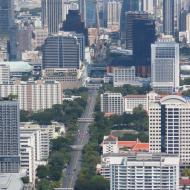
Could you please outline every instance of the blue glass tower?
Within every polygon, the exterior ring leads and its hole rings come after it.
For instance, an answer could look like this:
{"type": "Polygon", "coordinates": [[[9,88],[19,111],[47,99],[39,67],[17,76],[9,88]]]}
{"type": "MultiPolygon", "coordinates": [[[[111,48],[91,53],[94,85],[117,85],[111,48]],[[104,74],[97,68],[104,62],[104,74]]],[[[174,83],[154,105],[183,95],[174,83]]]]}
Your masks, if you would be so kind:
{"type": "Polygon", "coordinates": [[[86,23],[86,27],[96,27],[96,9],[95,5],[94,0],[86,0],[86,17],[85,19],[86,23]]]}

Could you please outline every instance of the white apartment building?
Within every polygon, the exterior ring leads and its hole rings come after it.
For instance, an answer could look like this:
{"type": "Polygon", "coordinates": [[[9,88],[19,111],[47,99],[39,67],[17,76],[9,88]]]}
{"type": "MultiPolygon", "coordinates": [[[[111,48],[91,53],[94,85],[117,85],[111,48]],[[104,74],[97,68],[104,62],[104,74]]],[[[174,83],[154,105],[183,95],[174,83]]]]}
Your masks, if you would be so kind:
{"type": "Polygon", "coordinates": [[[134,85],[138,85],[137,78],[136,80],[135,66],[130,66],[132,67],[113,67],[113,83],[114,87],[120,87],[126,84],[134,85]]]}
{"type": "Polygon", "coordinates": [[[34,133],[22,133],[21,131],[20,138],[20,157],[21,161],[20,162],[20,166],[22,170],[27,170],[27,175],[29,178],[29,182],[35,184],[35,172],[36,168],[35,161],[35,137],[34,133]]]}
{"type": "Polygon", "coordinates": [[[166,93],[171,94],[177,91],[177,89],[179,86],[179,44],[174,41],[173,37],[169,36],[163,36],[163,37],[153,44],[151,46],[151,84],[154,91],[162,93],[166,93]]]}
{"type": "Polygon", "coordinates": [[[116,93],[106,92],[103,94],[101,94],[101,112],[103,112],[109,114],[113,114],[122,115],[124,112],[124,100],[121,93],[116,93]]]}
{"type": "Polygon", "coordinates": [[[187,98],[175,95],[166,96],[160,100],[150,103],[149,108],[149,142],[150,152],[164,152],[170,154],[175,154],[179,155],[180,159],[180,164],[184,166],[188,165],[189,167],[190,161],[190,137],[189,139],[190,133],[190,102],[189,98],[187,98]]]}
{"type": "Polygon", "coordinates": [[[147,95],[128,95],[124,97],[125,107],[125,112],[128,113],[132,114],[135,107],[136,108],[140,106],[142,106],[144,110],[148,110],[148,99],[147,95]]]}
{"type": "Polygon", "coordinates": [[[103,154],[112,153],[119,153],[118,138],[113,136],[104,136],[104,139],[102,145],[103,152],[102,152],[103,154]]]}
{"type": "Polygon", "coordinates": [[[125,108],[125,112],[131,114],[133,113],[134,108],[136,108],[140,106],[142,106],[144,110],[148,111],[149,107],[149,103],[152,101],[155,101],[156,99],[160,99],[160,96],[156,93],[152,91],[145,95],[126,95],[124,98],[125,108]]]}
{"type": "Polygon", "coordinates": [[[110,29],[114,30],[118,30],[120,26],[120,22],[121,6],[121,2],[114,0],[112,1],[108,1],[107,8],[107,27],[110,29]]]}
{"type": "Polygon", "coordinates": [[[8,84],[10,81],[10,67],[5,64],[0,64],[0,84],[8,84]]]}
{"type": "Polygon", "coordinates": [[[50,125],[41,125],[30,122],[23,122],[22,124],[21,122],[21,127],[20,129],[22,133],[24,133],[29,134],[34,133],[35,137],[35,150],[36,156],[35,158],[37,162],[43,161],[48,159],[49,155],[50,147],[50,140],[58,137],[63,135],[65,132],[64,126],[63,126],[56,122],[52,122],[52,124],[50,125]]]}
{"type": "Polygon", "coordinates": [[[179,160],[178,156],[174,155],[164,154],[157,154],[138,152],[140,153],[127,152],[129,153],[113,153],[102,155],[101,160],[101,164],[99,167],[101,175],[110,181],[110,190],[162,190],[160,189],[167,190],[179,190],[179,160]]]}
{"type": "Polygon", "coordinates": [[[55,104],[61,104],[62,102],[62,90],[61,85],[59,82],[55,81],[33,81],[29,82],[19,81],[14,82],[14,83],[7,85],[4,84],[0,85],[0,97],[8,97],[10,94],[18,96],[19,105],[21,110],[36,111],[42,110],[50,108],[55,104]]]}

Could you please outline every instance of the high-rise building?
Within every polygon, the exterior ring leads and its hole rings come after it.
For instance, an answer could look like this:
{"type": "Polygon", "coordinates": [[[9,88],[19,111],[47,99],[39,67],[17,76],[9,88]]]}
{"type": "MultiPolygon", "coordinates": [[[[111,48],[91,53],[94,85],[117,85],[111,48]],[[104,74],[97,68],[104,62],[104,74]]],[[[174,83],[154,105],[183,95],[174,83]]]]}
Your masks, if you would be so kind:
{"type": "Polygon", "coordinates": [[[122,115],[124,111],[124,100],[121,93],[116,93],[106,92],[103,94],[101,94],[101,111],[107,114],[113,114],[122,115]]]}
{"type": "Polygon", "coordinates": [[[10,27],[11,28],[14,24],[14,1],[12,0],[0,0],[0,36],[5,34],[9,34],[10,27]]]}
{"type": "Polygon", "coordinates": [[[28,51],[32,50],[32,30],[28,27],[20,27],[14,26],[16,27],[12,27],[10,31],[9,51],[9,59],[12,60],[21,60],[22,56],[22,53],[27,50],[28,51]]]}
{"type": "Polygon", "coordinates": [[[87,0],[85,1],[85,5],[84,18],[85,24],[87,28],[91,28],[96,27],[96,10],[95,1],[93,0],[87,0]]]}
{"type": "Polygon", "coordinates": [[[43,64],[43,68],[79,68],[80,66],[80,44],[76,36],[70,33],[67,33],[61,32],[58,34],[49,36],[45,41],[43,48],[43,56],[42,60],[43,64]]]}
{"type": "Polygon", "coordinates": [[[85,44],[88,45],[88,31],[85,27],[85,23],[82,20],[78,10],[69,10],[68,15],[67,13],[66,19],[63,23],[63,27],[60,29],[67,32],[74,32],[78,34],[83,34],[85,38],[85,44]]]}
{"type": "Polygon", "coordinates": [[[126,36],[127,25],[126,22],[126,13],[129,11],[138,11],[140,10],[139,1],[140,0],[123,0],[122,6],[121,9],[120,24],[120,28],[121,42],[125,44],[126,36]]]}
{"type": "Polygon", "coordinates": [[[64,0],[42,0],[42,22],[43,26],[48,26],[48,30],[49,34],[56,33],[59,31],[60,25],[63,21],[64,17],[63,19],[64,13],[63,15],[64,0]]]}
{"type": "Polygon", "coordinates": [[[163,3],[163,30],[164,34],[169,35],[174,35],[174,0],[164,0],[163,3]]]}
{"type": "Polygon", "coordinates": [[[135,153],[133,152],[128,153],[112,153],[103,155],[101,161],[101,168],[102,174],[105,178],[110,179],[110,190],[131,190],[133,189],[138,190],[162,190],[160,189],[169,190],[179,190],[179,158],[177,155],[167,154],[155,154],[144,152],[135,153]]]}
{"type": "Polygon", "coordinates": [[[163,152],[169,154],[175,154],[179,155],[180,159],[181,166],[188,166],[190,163],[190,137],[189,139],[190,129],[189,127],[190,123],[190,102],[187,97],[183,97],[176,95],[168,95],[159,100],[154,101],[149,104],[149,136],[150,152],[163,152]]]}
{"type": "Polygon", "coordinates": [[[121,7],[121,2],[117,1],[113,0],[115,1],[109,1],[107,5],[107,27],[114,30],[118,30],[120,25],[120,21],[121,7]]]}
{"type": "Polygon", "coordinates": [[[176,92],[178,87],[179,87],[179,44],[177,44],[171,36],[166,36],[161,39],[160,39],[154,44],[152,44],[151,49],[151,83],[152,87],[156,92],[165,93],[174,93],[176,92]]]}
{"type": "Polygon", "coordinates": [[[125,18],[126,18],[125,22],[126,28],[125,32],[126,34],[125,43],[126,41],[126,48],[130,50],[133,50],[133,33],[134,21],[137,19],[148,19],[148,14],[143,12],[127,12],[125,18]]]}
{"type": "Polygon", "coordinates": [[[189,31],[190,33],[190,14],[189,12],[186,16],[186,31],[189,31]]]}
{"type": "Polygon", "coordinates": [[[20,115],[18,102],[13,100],[1,100],[0,103],[0,173],[18,173],[20,168],[20,142],[19,144],[20,138],[20,133],[19,129],[20,115]]]}
{"type": "Polygon", "coordinates": [[[151,69],[151,44],[155,42],[156,38],[155,21],[151,19],[144,19],[138,18],[140,19],[135,19],[133,22],[132,36],[132,40],[133,46],[132,44],[133,50],[133,55],[134,61],[136,68],[136,75],[140,77],[150,77],[151,69]]]}

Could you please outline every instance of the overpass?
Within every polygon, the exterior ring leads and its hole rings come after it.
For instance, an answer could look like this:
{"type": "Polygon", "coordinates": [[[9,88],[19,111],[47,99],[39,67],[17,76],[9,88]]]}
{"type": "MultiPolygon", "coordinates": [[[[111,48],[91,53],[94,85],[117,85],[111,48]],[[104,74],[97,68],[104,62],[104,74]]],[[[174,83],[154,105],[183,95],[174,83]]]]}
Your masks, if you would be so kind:
{"type": "Polygon", "coordinates": [[[94,118],[79,118],[78,121],[80,123],[93,123],[94,122],[94,118]]]}

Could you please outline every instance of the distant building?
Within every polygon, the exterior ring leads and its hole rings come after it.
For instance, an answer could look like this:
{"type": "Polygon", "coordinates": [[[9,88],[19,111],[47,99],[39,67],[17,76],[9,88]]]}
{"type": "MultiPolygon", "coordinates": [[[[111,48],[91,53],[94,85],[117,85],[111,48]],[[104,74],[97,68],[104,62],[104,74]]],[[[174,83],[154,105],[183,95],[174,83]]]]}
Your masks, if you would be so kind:
{"type": "Polygon", "coordinates": [[[14,26],[16,27],[11,28],[10,34],[9,49],[9,59],[15,61],[20,61],[22,57],[22,53],[25,51],[33,50],[32,49],[32,30],[28,27],[20,27],[14,26]]]}
{"type": "Polygon", "coordinates": [[[46,27],[42,27],[38,28],[35,28],[33,32],[34,36],[33,43],[33,48],[36,49],[34,48],[39,48],[43,45],[45,40],[48,36],[48,28],[46,27]]]}
{"type": "Polygon", "coordinates": [[[116,31],[119,30],[120,24],[121,7],[121,2],[117,1],[108,1],[107,8],[107,26],[109,29],[116,30],[116,31]]]}
{"type": "Polygon", "coordinates": [[[20,116],[19,105],[17,101],[11,100],[1,100],[0,103],[0,173],[19,173],[20,167],[20,141],[19,143],[20,137],[20,116]]]}
{"type": "Polygon", "coordinates": [[[190,123],[190,114],[189,116],[190,108],[190,102],[188,97],[183,97],[176,95],[168,95],[159,100],[155,100],[155,102],[151,102],[149,106],[149,134],[150,152],[154,152],[158,153],[160,152],[170,154],[177,154],[180,158],[180,162],[181,166],[189,166],[190,162],[190,141],[189,137],[190,129],[189,127],[190,123]]]}
{"type": "Polygon", "coordinates": [[[80,48],[80,43],[77,38],[77,36],[70,33],[67,33],[61,32],[58,34],[49,36],[45,41],[42,52],[43,52],[42,61],[43,68],[79,68],[80,66],[80,53],[81,55],[80,48]]]}
{"type": "Polygon", "coordinates": [[[0,64],[0,84],[8,84],[10,81],[10,67],[4,64],[0,64]]]}
{"type": "Polygon", "coordinates": [[[75,32],[77,34],[83,34],[85,38],[85,44],[87,47],[88,43],[88,30],[89,29],[85,28],[85,24],[83,20],[82,22],[81,16],[82,15],[80,15],[78,10],[69,10],[68,15],[67,13],[66,19],[63,23],[63,27],[60,29],[67,32],[75,32]]]}
{"type": "Polygon", "coordinates": [[[11,28],[14,24],[14,0],[5,0],[7,1],[1,0],[0,3],[0,36],[9,34],[10,27],[11,28]]]}
{"type": "Polygon", "coordinates": [[[134,85],[138,85],[138,82],[137,81],[135,67],[133,66],[129,67],[113,67],[113,86],[116,87],[120,87],[126,84],[134,85]]]}
{"type": "Polygon", "coordinates": [[[139,77],[150,77],[151,75],[151,44],[155,42],[156,38],[155,21],[151,19],[145,18],[136,18],[133,22],[132,36],[132,40],[133,46],[132,44],[133,50],[133,55],[136,68],[136,75],[139,77]]]}
{"type": "Polygon", "coordinates": [[[165,154],[155,154],[139,152],[140,153],[132,153],[131,152],[124,154],[116,154],[112,153],[103,155],[101,159],[101,164],[100,169],[102,177],[103,176],[110,181],[110,189],[115,190],[122,190],[120,189],[130,190],[135,188],[137,190],[163,189],[172,190],[177,190],[179,187],[179,159],[177,155],[165,154]]]}
{"type": "Polygon", "coordinates": [[[140,9],[139,4],[139,0],[124,0],[122,3],[121,9],[120,24],[120,30],[121,40],[122,44],[126,44],[126,32],[128,25],[127,27],[126,16],[127,12],[132,11],[139,11],[140,9]]]}
{"type": "Polygon", "coordinates": [[[101,94],[101,112],[104,112],[106,114],[113,114],[122,115],[124,112],[124,101],[121,93],[116,93],[106,92],[103,94],[101,94]]]}
{"type": "Polygon", "coordinates": [[[166,36],[161,39],[160,39],[151,46],[151,84],[153,89],[157,92],[170,94],[176,92],[179,86],[179,44],[177,44],[171,36],[166,36]]]}
{"type": "Polygon", "coordinates": [[[44,70],[43,77],[46,80],[55,80],[61,83],[62,89],[71,89],[78,88],[83,86],[84,82],[80,75],[80,71],[74,68],[49,68],[44,70]]]}
{"type": "Polygon", "coordinates": [[[7,85],[5,84],[0,85],[0,97],[6,97],[10,95],[10,94],[18,96],[19,105],[21,110],[34,111],[44,110],[45,109],[52,108],[53,105],[57,104],[61,104],[62,100],[62,90],[61,85],[59,82],[55,81],[34,81],[28,82],[20,81],[16,81],[13,83],[11,83],[7,85]]]}
{"type": "Polygon", "coordinates": [[[174,0],[164,0],[163,3],[163,31],[165,35],[174,35],[174,9],[175,5],[174,0]]]}
{"type": "MultiPolygon", "coordinates": [[[[134,21],[137,19],[142,19],[140,20],[147,19],[148,19],[148,13],[142,12],[133,12],[129,11],[131,12],[126,12],[125,16],[125,20],[126,30],[125,29],[126,35],[125,39],[126,49],[131,50],[133,50],[133,46],[134,42],[133,41],[134,37],[132,36],[134,36],[133,32],[135,32],[133,31],[134,25],[134,21]]],[[[138,32],[140,31],[135,31],[137,32],[138,32]]]]}
{"type": "Polygon", "coordinates": [[[43,27],[47,26],[49,34],[54,34],[58,32],[60,28],[60,24],[62,23],[64,19],[63,16],[64,16],[63,12],[64,4],[64,0],[42,0],[42,21],[43,27]]]}

